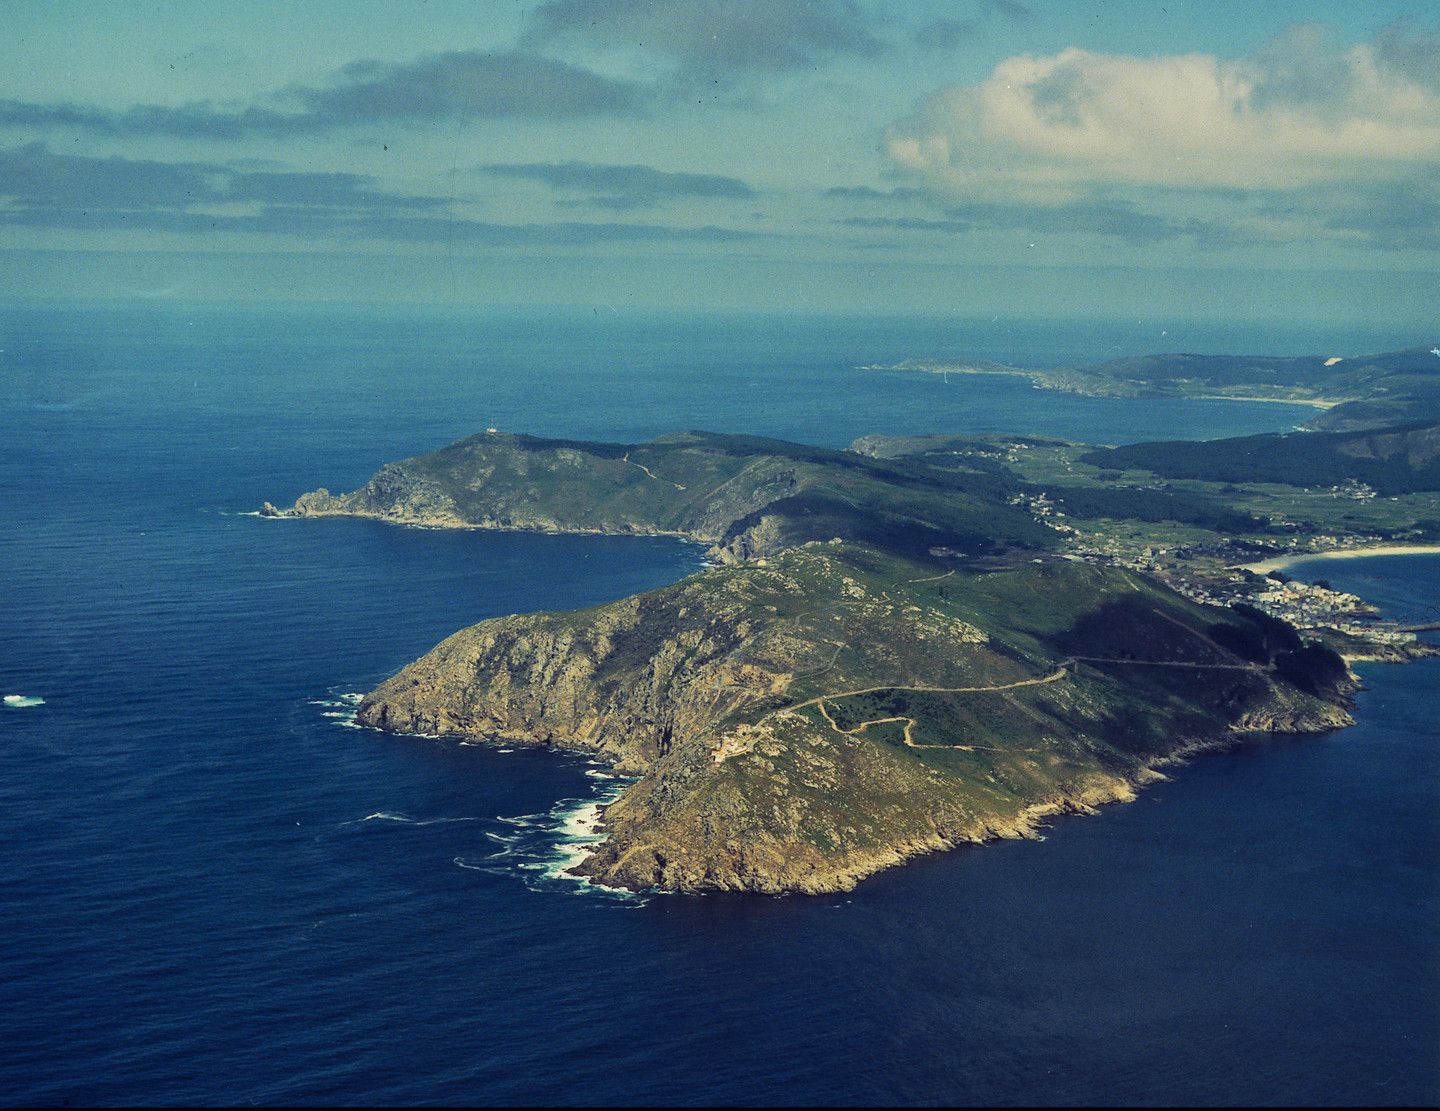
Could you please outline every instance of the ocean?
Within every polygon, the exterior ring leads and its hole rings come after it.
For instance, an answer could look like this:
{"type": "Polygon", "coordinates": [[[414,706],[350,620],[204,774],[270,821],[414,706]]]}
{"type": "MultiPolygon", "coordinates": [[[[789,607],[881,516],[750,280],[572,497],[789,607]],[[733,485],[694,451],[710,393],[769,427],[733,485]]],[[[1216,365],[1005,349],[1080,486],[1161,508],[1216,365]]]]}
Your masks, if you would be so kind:
{"type": "MultiPolygon", "coordinates": [[[[1435,1103],[1440,1096],[1440,731],[1432,712],[1440,662],[1365,667],[1356,728],[1197,759],[1129,805],[1053,822],[1044,841],[1003,843],[928,857],[869,879],[850,895],[818,898],[620,896],[567,879],[562,869],[593,835],[594,806],[624,786],[580,756],[382,735],[347,723],[355,697],[459,627],[498,614],[589,605],[674,581],[699,566],[700,548],[671,540],[422,531],[351,520],[267,521],[247,514],[320,485],[349,490],[381,464],[486,428],[629,441],[683,428],[743,431],[841,447],[864,432],[1019,431],[1106,442],[1289,429],[1310,414],[1296,406],[1081,398],[1034,390],[1024,380],[858,371],[865,364],[949,355],[1056,367],[1152,350],[1370,351],[1398,345],[1379,336],[1103,323],[740,315],[486,312],[330,307],[229,310],[158,303],[134,306],[16,306],[0,309],[1,686],[0,802],[0,1103],[192,1103],[1435,1103]]],[[[1433,615],[1440,558],[1411,556],[1299,567],[1404,615],[1433,615]]]]}

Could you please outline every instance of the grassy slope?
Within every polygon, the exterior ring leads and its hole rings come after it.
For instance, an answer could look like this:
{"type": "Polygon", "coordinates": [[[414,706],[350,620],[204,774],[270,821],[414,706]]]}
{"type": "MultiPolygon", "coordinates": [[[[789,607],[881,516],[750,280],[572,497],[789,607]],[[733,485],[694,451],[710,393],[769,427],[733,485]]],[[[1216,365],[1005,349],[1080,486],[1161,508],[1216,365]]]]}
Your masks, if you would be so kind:
{"type": "Polygon", "coordinates": [[[1367,483],[1383,496],[1440,490],[1440,425],[1419,423],[1392,429],[1362,432],[1269,434],[1206,442],[1159,442],[1096,450],[1080,457],[1080,461],[1094,466],[1119,470],[1142,469],[1169,478],[1200,479],[1216,482],[1274,483],[1306,487],[1335,485],[1351,480],[1367,483]]]}
{"type": "Polygon", "coordinates": [[[1269,357],[1172,354],[1121,359],[1070,373],[1067,377],[1082,386],[1099,387],[1108,392],[1136,395],[1191,396],[1210,394],[1282,398],[1339,400],[1344,403],[1313,420],[1314,427],[1344,430],[1440,417],[1440,360],[1426,347],[1348,358],[1326,367],[1327,356],[1269,357]]]}
{"type": "MultiPolygon", "coordinates": [[[[1137,486],[1093,485],[1066,475],[1039,484],[1022,480],[1024,466],[1034,449],[1051,452],[1072,446],[1061,441],[1016,437],[869,437],[858,439],[851,448],[884,459],[937,469],[979,467],[1010,480],[1016,493],[1043,494],[1069,517],[1085,520],[1116,518],[1152,523],[1167,521],[1225,533],[1249,533],[1263,528],[1264,520],[1252,513],[1236,510],[1228,498],[1203,491],[1145,489],[1137,486]]],[[[1094,457],[1082,456],[1084,462],[1104,466],[1104,460],[1098,452],[1094,457]]]]}

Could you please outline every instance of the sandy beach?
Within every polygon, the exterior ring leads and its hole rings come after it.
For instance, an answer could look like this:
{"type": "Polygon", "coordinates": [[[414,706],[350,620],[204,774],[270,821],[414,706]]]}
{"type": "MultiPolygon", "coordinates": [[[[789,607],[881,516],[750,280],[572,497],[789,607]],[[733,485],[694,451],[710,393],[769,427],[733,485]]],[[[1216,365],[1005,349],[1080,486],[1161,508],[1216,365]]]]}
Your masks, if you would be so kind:
{"type": "Polygon", "coordinates": [[[1345,402],[1333,399],[1311,398],[1257,397],[1253,396],[1216,394],[1218,395],[1191,395],[1190,400],[1207,400],[1241,402],[1255,402],[1306,406],[1326,410],[1334,408],[1345,402]]]}
{"type": "Polygon", "coordinates": [[[1282,570],[1297,564],[1314,560],[1337,560],[1369,557],[1440,554],[1440,545],[1431,544],[1427,545],[1391,545],[1337,549],[1307,553],[1288,554],[1249,564],[1239,565],[1239,569],[1260,573],[1266,573],[1273,570],[1282,570]]]}

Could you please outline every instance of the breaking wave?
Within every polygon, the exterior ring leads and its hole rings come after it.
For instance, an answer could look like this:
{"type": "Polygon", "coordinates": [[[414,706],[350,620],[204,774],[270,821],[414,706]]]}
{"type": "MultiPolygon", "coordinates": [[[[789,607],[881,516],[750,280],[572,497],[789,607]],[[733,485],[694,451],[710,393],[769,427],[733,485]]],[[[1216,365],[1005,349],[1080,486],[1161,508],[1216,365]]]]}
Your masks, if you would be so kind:
{"type": "Polygon", "coordinates": [[[328,720],[332,724],[346,728],[357,729],[364,728],[354,720],[356,709],[364,697],[363,693],[335,691],[331,690],[325,697],[310,700],[311,705],[321,707],[320,716],[328,720]]]}
{"type": "Polygon", "coordinates": [[[345,824],[358,824],[375,821],[383,821],[419,827],[481,821],[481,818],[471,816],[428,818],[414,818],[403,813],[383,811],[379,811],[345,824]]]}
{"type": "Polygon", "coordinates": [[[615,801],[634,780],[591,768],[586,774],[597,781],[596,792],[589,797],[559,800],[550,810],[533,814],[497,817],[503,829],[487,831],[485,836],[498,848],[484,857],[454,857],[453,864],[462,869],[519,878],[530,891],[561,891],[598,896],[620,902],[643,904],[649,898],[623,889],[609,887],[572,872],[605,839],[601,821],[603,808],[615,801]]]}

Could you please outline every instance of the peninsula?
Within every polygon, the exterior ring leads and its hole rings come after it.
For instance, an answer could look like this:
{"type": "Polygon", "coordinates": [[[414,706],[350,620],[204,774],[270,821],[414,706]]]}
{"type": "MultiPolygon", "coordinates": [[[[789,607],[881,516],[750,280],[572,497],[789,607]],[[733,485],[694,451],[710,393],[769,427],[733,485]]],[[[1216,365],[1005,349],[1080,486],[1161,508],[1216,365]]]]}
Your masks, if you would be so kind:
{"type": "Polygon", "coordinates": [[[1440,419],[1440,357],[1430,345],[1373,355],[1247,356],[1176,353],[1123,358],[1085,367],[1042,369],[1023,368],[981,360],[912,359],[893,364],[860,367],[867,371],[904,371],[940,374],[1002,374],[1029,378],[1036,387],[1088,395],[1280,402],[1309,406],[1319,410],[1308,426],[1321,430],[1348,431],[1389,426],[1407,422],[1440,419]]]}
{"type": "Polygon", "coordinates": [[[362,699],[356,720],[384,730],[563,747],[595,754],[638,779],[604,813],[606,840],[578,868],[594,881],[636,889],[818,893],[843,889],[914,854],[1000,837],[1029,836],[1046,816],[1130,798],[1163,767],[1192,753],[1274,734],[1324,731],[1346,725],[1355,680],[1344,661],[1391,637],[1394,658],[1424,650],[1409,633],[1322,621],[1299,630],[1262,596],[1267,579],[1203,558],[1196,566],[1256,590],[1226,599],[1125,546],[1136,530],[1239,533],[1252,552],[1277,548],[1270,518],[1201,489],[1171,489],[1079,459],[1096,449],[1030,438],[866,438],[844,452],[751,437],[686,432],[642,444],[597,444],[486,432],[429,454],[387,465],[354,493],[313,492],[271,516],[359,516],[408,525],[681,536],[707,544],[715,565],[671,586],[583,611],[501,616],[458,632],[362,699]]]}

